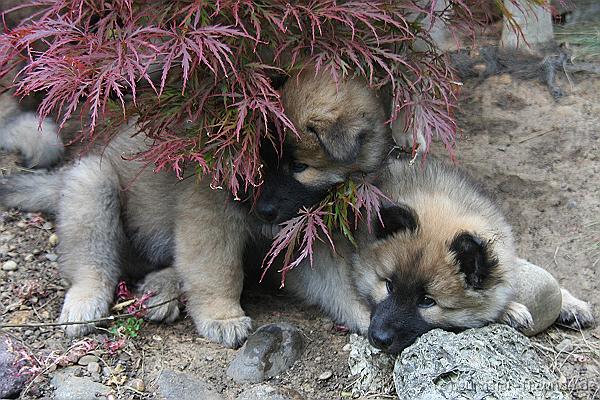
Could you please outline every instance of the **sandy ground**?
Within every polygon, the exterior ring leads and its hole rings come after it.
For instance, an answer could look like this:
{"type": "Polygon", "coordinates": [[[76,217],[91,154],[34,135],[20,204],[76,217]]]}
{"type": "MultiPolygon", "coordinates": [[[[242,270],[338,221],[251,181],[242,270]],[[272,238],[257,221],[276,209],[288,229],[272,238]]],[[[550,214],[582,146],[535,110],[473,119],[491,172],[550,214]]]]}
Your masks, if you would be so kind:
{"type": "MultiPolygon", "coordinates": [[[[561,83],[569,95],[557,101],[553,100],[544,86],[536,82],[520,82],[504,74],[481,83],[470,82],[465,86],[459,120],[462,133],[457,151],[460,166],[468,169],[495,193],[514,227],[522,256],[547,269],[576,296],[590,301],[599,312],[600,237],[600,78],[575,77],[572,88],[566,80],[561,83]]],[[[229,398],[235,398],[246,386],[235,384],[224,372],[236,352],[207,342],[197,336],[190,318],[182,318],[170,326],[145,324],[136,338],[128,340],[124,348],[113,354],[101,353],[107,367],[123,364],[122,381],[112,382],[118,398],[155,398],[156,379],[162,370],[169,368],[199,376],[213,388],[229,398]],[[145,384],[145,392],[138,393],[126,388],[132,378],[142,378],[145,384]]],[[[38,215],[7,211],[0,215],[0,263],[13,259],[18,265],[15,271],[0,271],[0,321],[6,323],[53,321],[58,317],[66,284],[58,276],[54,247],[48,242],[54,227],[38,215]]],[[[308,344],[305,353],[292,369],[271,380],[271,384],[294,389],[307,399],[334,399],[345,397],[352,380],[348,377],[347,354],[342,349],[349,339],[315,309],[305,307],[280,293],[258,290],[245,296],[244,305],[248,313],[259,324],[278,321],[291,322],[302,329],[308,344]],[[327,371],[333,372],[330,378],[318,381],[318,376],[327,371]]],[[[600,328],[580,332],[552,328],[534,339],[541,354],[559,374],[575,398],[600,398],[600,328]]],[[[26,328],[7,331],[16,344],[20,343],[44,363],[43,357],[50,351],[63,352],[75,342],[66,338],[59,328],[46,327],[41,329],[26,328]]],[[[30,387],[24,398],[52,397],[46,371],[30,387]]],[[[0,159],[2,167],[9,167],[15,158],[5,155],[0,159]]],[[[101,341],[104,337],[101,333],[91,337],[101,341]]],[[[443,154],[443,149],[435,147],[435,154],[443,154]]],[[[107,377],[99,377],[106,384],[107,377]]]]}

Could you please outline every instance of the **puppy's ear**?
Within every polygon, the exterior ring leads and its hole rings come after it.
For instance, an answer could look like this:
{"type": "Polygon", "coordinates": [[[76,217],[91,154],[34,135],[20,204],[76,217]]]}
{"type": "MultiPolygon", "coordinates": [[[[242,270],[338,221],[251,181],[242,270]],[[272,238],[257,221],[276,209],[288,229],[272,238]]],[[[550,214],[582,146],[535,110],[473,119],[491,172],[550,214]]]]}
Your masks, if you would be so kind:
{"type": "Polygon", "coordinates": [[[456,259],[461,272],[464,273],[467,284],[476,289],[480,289],[484,288],[485,282],[499,262],[493,255],[489,254],[488,248],[488,244],[474,234],[463,232],[455,237],[450,246],[450,251],[454,253],[456,259]]]}
{"type": "Polygon", "coordinates": [[[338,162],[346,164],[351,164],[355,162],[360,154],[363,145],[366,139],[372,132],[368,129],[356,126],[352,122],[343,118],[339,118],[331,124],[323,124],[319,127],[308,124],[307,131],[311,134],[315,135],[321,146],[330,158],[338,162]]]}
{"type": "Polygon", "coordinates": [[[376,217],[374,220],[374,232],[377,239],[383,239],[395,233],[403,231],[415,231],[418,227],[419,222],[415,211],[406,205],[396,205],[392,206],[384,207],[380,209],[381,222],[376,217]]]}

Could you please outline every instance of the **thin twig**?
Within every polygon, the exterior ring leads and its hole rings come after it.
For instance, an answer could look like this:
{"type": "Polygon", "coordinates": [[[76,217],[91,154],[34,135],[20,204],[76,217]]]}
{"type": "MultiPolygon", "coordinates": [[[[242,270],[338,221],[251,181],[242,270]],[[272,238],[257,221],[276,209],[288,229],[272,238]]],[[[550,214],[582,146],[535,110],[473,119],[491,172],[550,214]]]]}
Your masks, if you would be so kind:
{"type": "Polygon", "coordinates": [[[555,129],[554,127],[550,129],[545,131],[540,132],[530,136],[524,138],[517,142],[520,144],[532,139],[539,137],[554,131],[556,128],[555,129]]]}
{"type": "MultiPolygon", "coordinates": [[[[107,322],[127,318],[138,315],[140,311],[132,313],[127,313],[112,315],[107,317],[91,320],[81,321],[59,322],[37,323],[11,324],[0,324],[0,329],[23,328],[38,328],[42,327],[65,326],[72,325],[93,324],[103,322],[107,322]]],[[[145,309],[150,309],[158,307],[176,300],[177,302],[178,298],[174,298],[149,306],[145,307],[145,309]]]]}

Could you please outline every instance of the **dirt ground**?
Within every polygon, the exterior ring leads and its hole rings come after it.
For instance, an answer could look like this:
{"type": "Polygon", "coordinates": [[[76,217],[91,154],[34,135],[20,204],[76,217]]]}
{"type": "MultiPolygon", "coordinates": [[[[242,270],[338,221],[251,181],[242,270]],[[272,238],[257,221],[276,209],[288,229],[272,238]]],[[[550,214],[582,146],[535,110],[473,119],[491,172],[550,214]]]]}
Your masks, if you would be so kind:
{"type": "MultiPolygon", "coordinates": [[[[575,295],[592,303],[596,311],[600,309],[600,79],[588,76],[574,76],[572,86],[565,80],[560,82],[568,95],[556,102],[541,83],[516,81],[506,74],[479,83],[470,82],[465,85],[459,120],[462,134],[457,149],[459,164],[481,180],[498,198],[515,230],[521,256],[547,269],[575,295]]],[[[122,380],[113,380],[112,385],[118,398],[155,398],[156,380],[162,370],[169,368],[199,376],[213,388],[229,398],[235,398],[246,386],[235,384],[224,372],[236,353],[197,337],[190,318],[182,318],[170,326],[145,324],[139,332],[139,337],[127,340],[125,347],[114,354],[101,353],[106,366],[114,369],[117,364],[123,365],[122,380]],[[132,378],[141,378],[145,384],[145,392],[137,392],[127,387],[132,378]]],[[[54,227],[36,214],[25,214],[14,211],[2,212],[0,220],[0,264],[12,259],[18,264],[15,271],[0,271],[0,321],[4,323],[49,322],[57,319],[66,286],[58,275],[56,257],[50,238],[54,227]]],[[[271,294],[255,290],[244,298],[245,310],[259,324],[285,320],[302,328],[308,345],[304,354],[294,367],[269,382],[273,385],[294,389],[306,399],[336,399],[345,397],[352,382],[347,365],[348,353],[342,350],[349,338],[315,309],[305,307],[280,293],[271,294]],[[333,372],[330,378],[319,381],[318,376],[327,371],[333,372]]],[[[577,332],[556,327],[534,338],[539,352],[562,377],[563,382],[574,398],[600,398],[600,328],[577,332]]],[[[64,337],[60,328],[46,327],[3,330],[38,358],[43,368],[49,364],[43,358],[51,351],[64,352],[75,342],[64,337]]],[[[45,371],[28,389],[23,398],[53,397],[45,371]]],[[[0,166],[7,167],[14,158],[3,155],[0,166]]],[[[100,333],[91,337],[101,341],[108,335],[100,333]]],[[[441,156],[445,151],[437,145],[433,152],[441,156]]]]}

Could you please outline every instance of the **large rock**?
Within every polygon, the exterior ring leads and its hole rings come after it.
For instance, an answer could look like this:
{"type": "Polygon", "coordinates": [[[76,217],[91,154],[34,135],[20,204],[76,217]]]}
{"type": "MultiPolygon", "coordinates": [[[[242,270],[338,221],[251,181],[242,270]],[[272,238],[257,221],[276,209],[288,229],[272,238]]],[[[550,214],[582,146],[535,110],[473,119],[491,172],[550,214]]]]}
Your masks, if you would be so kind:
{"type": "Polygon", "coordinates": [[[78,377],[74,375],[75,368],[66,368],[55,373],[51,381],[52,386],[55,388],[54,397],[55,400],[96,400],[107,399],[107,397],[113,390],[109,387],[101,384],[84,377],[78,377]]]}
{"type": "Polygon", "coordinates": [[[546,399],[563,399],[568,398],[561,393],[557,376],[551,372],[538,356],[528,338],[506,325],[491,325],[480,329],[470,329],[458,334],[451,333],[440,330],[434,330],[424,335],[413,345],[406,349],[396,361],[394,369],[394,379],[397,392],[400,398],[413,400],[464,399],[519,399],[523,400],[546,399]]]}
{"type": "Polygon", "coordinates": [[[385,395],[393,395],[395,392],[392,372],[394,367],[395,357],[389,355],[371,346],[366,338],[353,333],[350,337],[350,347],[349,364],[350,372],[353,378],[352,392],[354,396],[365,396],[370,393],[377,393],[385,395]]]}
{"type": "Polygon", "coordinates": [[[212,389],[209,384],[199,378],[186,373],[165,369],[161,373],[157,381],[158,391],[161,396],[166,400],[222,400],[225,398],[212,389]]]}
{"type": "Polygon", "coordinates": [[[285,323],[278,323],[265,325],[259,328],[249,337],[244,345],[239,351],[227,370],[227,374],[238,383],[251,382],[256,383],[275,376],[292,366],[295,361],[300,357],[304,349],[304,341],[300,330],[292,325],[285,323]]]}
{"type": "Polygon", "coordinates": [[[11,398],[19,394],[24,387],[27,378],[18,374],[21,365],[18,362],[18,356],[12,348],[10,339],[4,335],[0,335],[0,398],[11,398]]]}

